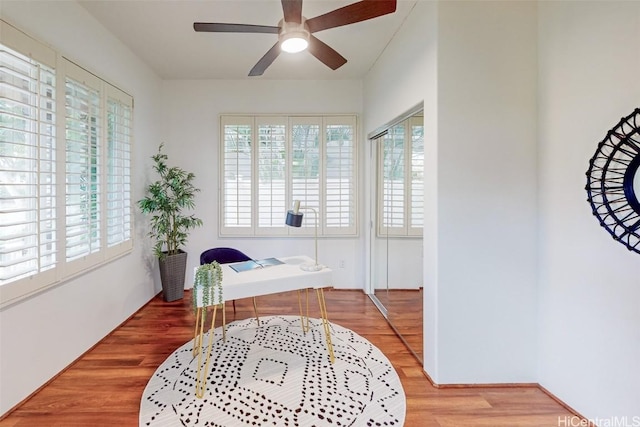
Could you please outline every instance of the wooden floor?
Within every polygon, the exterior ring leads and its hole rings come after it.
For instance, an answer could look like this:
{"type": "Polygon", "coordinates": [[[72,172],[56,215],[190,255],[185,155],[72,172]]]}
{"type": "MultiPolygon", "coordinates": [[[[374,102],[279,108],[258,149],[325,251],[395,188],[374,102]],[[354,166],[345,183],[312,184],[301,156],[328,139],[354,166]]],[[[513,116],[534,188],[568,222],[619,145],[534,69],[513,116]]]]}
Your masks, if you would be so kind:
{"type": "MultiPolygon", "coordinates": [[[[160,363],[179,346],[192,339],[194,319],[190,306],[190,295],[187,291],[182,301],[166,303],[157,297],[55,379],[1,421],[0,426],[50,427],[137,426],[140,400],[145,385],[160,363]]],[[[558,426],[560,420],[572,415],[537,387],[501,388],[434,388],[426,378],[418,362],[402,343],[367,296],[360,291],[332,290],[325,293],[330,320],[363,336],[383,351],[397,370],[406,394],[407,408],[405,427],[449,427],[482,426],[493,427],[558,426]]],[[[258,298],[260,314],[298,314],[296,294],[286,293],[258,298]]],[[[251,300],[238,300],[236,319],[253,316],[251,300]]],[[[227,307],[227,322],[233,321],[234,315],[230,303],[227,307]]],[[[317,308],[312,317],[319,317],[317,308]]]]}
{"type": "Polygon", "coordinates": [[[424,361],[423,348],[423,288],[407,290],[405,289],[381,290],[376,290],[375,295],[378,300],[387,310],[387,319],[402,337],[404,341],[420,360],[424,361]]]}

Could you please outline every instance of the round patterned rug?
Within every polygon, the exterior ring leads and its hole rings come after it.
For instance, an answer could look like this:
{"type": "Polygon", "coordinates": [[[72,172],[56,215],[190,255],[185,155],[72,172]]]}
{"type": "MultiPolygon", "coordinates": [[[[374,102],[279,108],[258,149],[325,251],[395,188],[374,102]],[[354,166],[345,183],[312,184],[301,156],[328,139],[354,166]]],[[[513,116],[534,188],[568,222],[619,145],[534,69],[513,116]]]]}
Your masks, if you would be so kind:
{"type": "MultiPolygon", "coordinates": [[[[259,328],[255,318],[234,322],[227,325],[227,340],[223,342],[221,327],[216,328],[206,391],[202,399],[195,397],[195,384],[198,359],[192,356],[193,341],[188,342],[176,350],[159,366],[147,385],[141,398],[140,426],[209,426],[213,427],[254,426],[313,426],[320,427],[403,426],[406,406],[404,391],[396,372],[382,352],[368,341],[352,331],[335,324],[330,324],[336,363],[330,364],[321,319],[310,319],[310,331],[303,335],[300,316],[261,317],[259,328]]],[[[208,344],[208,336],[204,336],[203,343],[208,344]]]]}

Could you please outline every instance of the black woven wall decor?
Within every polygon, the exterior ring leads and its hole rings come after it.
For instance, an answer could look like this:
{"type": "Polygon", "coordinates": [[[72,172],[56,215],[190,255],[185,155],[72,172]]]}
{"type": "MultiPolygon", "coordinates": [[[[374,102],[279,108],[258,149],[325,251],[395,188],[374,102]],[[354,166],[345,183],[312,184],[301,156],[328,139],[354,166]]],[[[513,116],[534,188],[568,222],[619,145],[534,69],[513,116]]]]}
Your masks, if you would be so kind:
{"type": "Polygon", "coordinates": [[[640,163],[640,108],[636,108],[629,116],[622,118],[619,122],[598,145],[597,151],[590,160],[587,174],[587,182],[586,189],[593,214],[616,241],[620,242],[630,250],[640,253],[640,204],[638,200],[640,193],[640,175],[636,177],[640,163]],[[637,184],[634,190],[634,180],[637,184]]]}

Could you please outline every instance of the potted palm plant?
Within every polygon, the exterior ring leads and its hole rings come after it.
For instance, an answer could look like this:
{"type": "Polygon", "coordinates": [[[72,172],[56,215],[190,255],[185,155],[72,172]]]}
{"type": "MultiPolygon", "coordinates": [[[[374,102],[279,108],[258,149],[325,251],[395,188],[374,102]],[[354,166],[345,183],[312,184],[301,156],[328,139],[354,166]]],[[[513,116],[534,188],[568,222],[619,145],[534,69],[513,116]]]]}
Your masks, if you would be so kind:
{"type": "Polygon", "coordinates": [[[159,261],[159,266],[163,292],[163,300],[168,301],[174,301],[182,298],[184,294],[184,286],[186,267],[187,253],[182,249],[187,242],[189,230],[202,225],[202,220],[183,211],[194,208],[195,193],[201,191],[192,184],[196,175],[187,172],[178,167],[171,167],[167,165],[168,156],[161,151],[164,144],[160,144],[157,154],[153,155],[154,169],[160,178],[148,186],[145,197],[137,202],[142,212],[151,215],[149,236],[155,239],[154,252],[159,261]]]}

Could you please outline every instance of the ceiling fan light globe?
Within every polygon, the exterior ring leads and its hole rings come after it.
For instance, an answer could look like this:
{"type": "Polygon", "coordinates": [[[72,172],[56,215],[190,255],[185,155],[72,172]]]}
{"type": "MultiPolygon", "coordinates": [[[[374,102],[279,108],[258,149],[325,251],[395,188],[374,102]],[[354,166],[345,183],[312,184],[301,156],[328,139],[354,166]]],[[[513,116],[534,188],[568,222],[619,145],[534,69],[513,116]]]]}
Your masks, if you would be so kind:
{"type": "Polygon", "coordinates": [[[304,37],[296,35],[290,35],[290,36],[282,39],[281,46],[282,51],[289,53],[297,53],[305,50],[308,46],[308,41],[304,37]]]}

